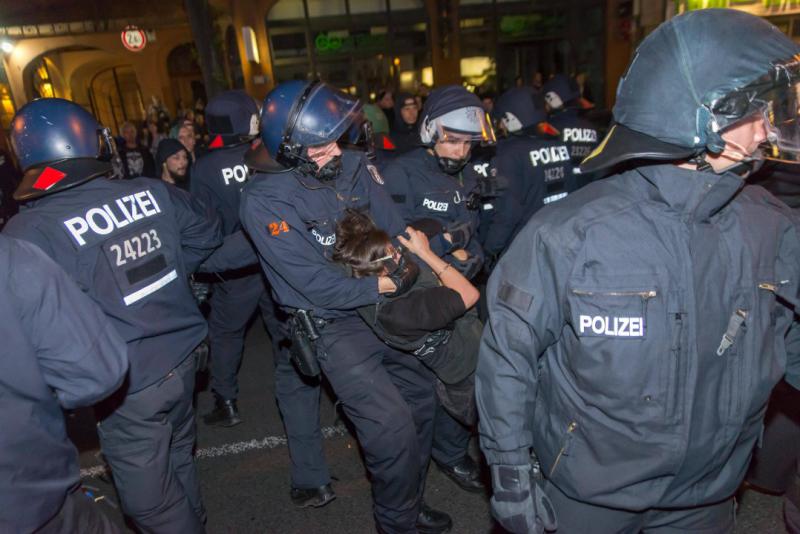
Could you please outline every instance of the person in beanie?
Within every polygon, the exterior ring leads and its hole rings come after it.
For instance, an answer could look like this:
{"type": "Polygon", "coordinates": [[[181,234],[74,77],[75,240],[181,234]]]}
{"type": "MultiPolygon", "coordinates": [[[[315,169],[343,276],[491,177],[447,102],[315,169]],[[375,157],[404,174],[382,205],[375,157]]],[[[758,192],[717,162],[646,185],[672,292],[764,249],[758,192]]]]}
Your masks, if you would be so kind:
{"type": "Polygon", "coordinates": [[[189,189],[188,173],[189,165],[189,155],[186,149],[182,143],[176,139],[167,138],[160,141],[156,154],[156,167],[158,170],[160,179],[166,182],[188,191],[189,189]]]}

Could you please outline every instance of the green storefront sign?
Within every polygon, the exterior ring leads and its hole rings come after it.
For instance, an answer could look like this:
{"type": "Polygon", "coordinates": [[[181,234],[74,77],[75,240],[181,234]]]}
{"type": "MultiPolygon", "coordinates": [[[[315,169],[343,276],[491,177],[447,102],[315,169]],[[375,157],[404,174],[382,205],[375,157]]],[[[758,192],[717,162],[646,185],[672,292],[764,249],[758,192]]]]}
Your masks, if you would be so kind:
{"type": "Polygon", "coordinates": [[[561,15],[554,15],[535,13],[527,15],[520,15],[502,16],[500,20],[500,33],[505,36],[510,37],[535,36],[545,36],[559,33],[564,31],[565,25],[565,17],[561,15]]]}
{"type": "Polygon", "coordinates": [[[384,51],[386,44],[386,34],[380,34],[374,35],[365,33],[365,34],[348,35],[344,36],[328,33],[319,33],[315,39],[315,49],[318,54],[338,54],[358,52],[369,52],[384,51]]]}

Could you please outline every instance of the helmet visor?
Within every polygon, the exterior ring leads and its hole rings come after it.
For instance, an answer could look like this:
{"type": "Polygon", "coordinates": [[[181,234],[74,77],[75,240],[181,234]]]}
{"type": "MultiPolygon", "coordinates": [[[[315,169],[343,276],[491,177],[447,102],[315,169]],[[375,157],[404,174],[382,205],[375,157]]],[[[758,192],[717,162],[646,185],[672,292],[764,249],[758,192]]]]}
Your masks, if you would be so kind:
{"type": "Polygon", "coordinates": [[[798,119],[800,112],[800,79],[784,86],[776,89],[769,94],[763,110],[768,140],[772,147],[773,155],[780,158],[796,160],[800,159],[800,130],[798,119]]]}
{"type": "Polygon", "coordinates": [[[351,125],[361,107],[360,101],[349,96],[324,84],[317,84],[301,104],[301,108],[291,135],[291,142],[304,146],[317,146],[337,141],[351,125]]]}
{"type": "Polygon", "coordinates": [[[775,64],[771,72],[747,86],[728,95],[713,104],[712,111],[718,123],[724,130],[743,119],[757,113],[763,115],[772,157],[795,160],[800,159],[800,96],[800,64],[795,60],[785,63],[775,64]]]}
{"type": "Polygon", "coordinates": [[[483,108],[470,106],[451,111],[433,120],[432,124],[435,130],[436,138],[447,143],[452,138],[459,142],[466,139],[484,144],[495,144],[496,138],[488,115],[483,108]]]}

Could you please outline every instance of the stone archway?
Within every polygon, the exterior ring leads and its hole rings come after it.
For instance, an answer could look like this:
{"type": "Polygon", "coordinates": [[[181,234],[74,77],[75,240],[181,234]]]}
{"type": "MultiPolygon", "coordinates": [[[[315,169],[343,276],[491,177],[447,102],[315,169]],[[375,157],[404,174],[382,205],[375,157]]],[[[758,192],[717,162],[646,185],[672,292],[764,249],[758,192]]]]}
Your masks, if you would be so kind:
{"type": "Polygon", "coordinates": [[[193,43],[184,43],[172,48],[167,57],[167,69],[169,78],[171,82],[176,114],[180,112],[181,107],[193,109],[197,99],[202,98],[204,102],[207,100],[200,67],[197,61],[197,52],[193,43]]]}

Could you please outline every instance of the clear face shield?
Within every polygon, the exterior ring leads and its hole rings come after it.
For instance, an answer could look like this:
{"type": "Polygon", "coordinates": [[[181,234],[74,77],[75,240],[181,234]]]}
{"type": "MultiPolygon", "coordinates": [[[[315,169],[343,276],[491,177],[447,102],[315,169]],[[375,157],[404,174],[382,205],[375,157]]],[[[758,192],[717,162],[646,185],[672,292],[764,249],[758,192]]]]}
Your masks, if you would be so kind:
{"type": "Polygon", "coordinates": [[[756,115],[763,118],[767,139],[762,146],[764,158],[791,163],[800,163],[800,63],[797,58],[790,61],[774,65],[769,73],[749,85],[726,96],[714,103],[711,108],[714,115],[723,126],[723,130],[746,118],[756,115]]]}
{"type": "Polygon", "coordinates": [[[445,143],[452,142],[462,143],[466,140],[485,145],[492,145],[496,143],[496,137],[489,116],[483,108],[471,106],[454,110],[423,124],[422,139],[424,143],[434,140],[445,143]]]}

